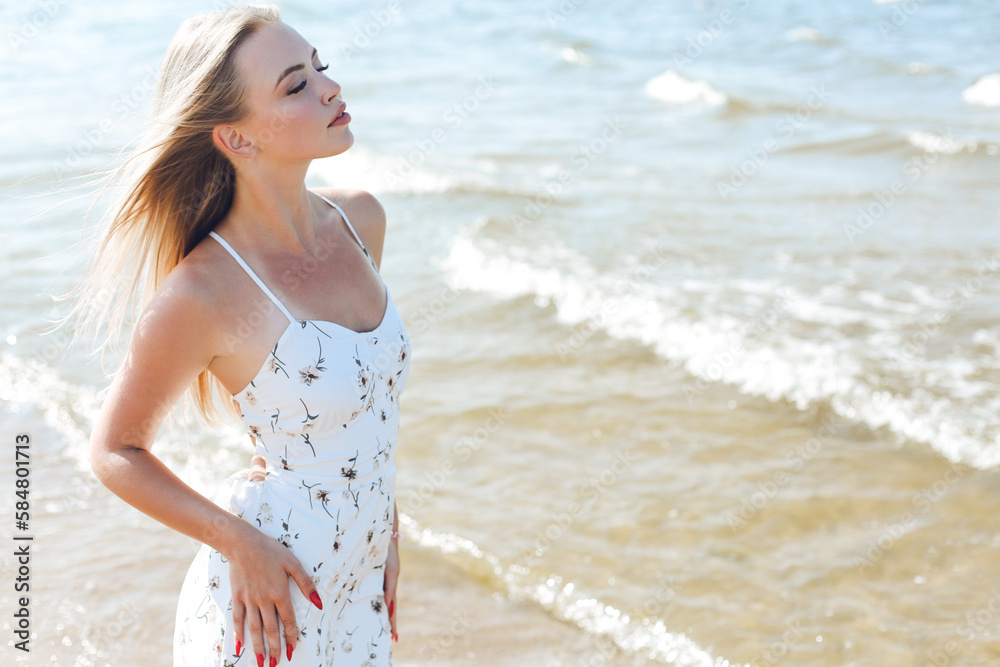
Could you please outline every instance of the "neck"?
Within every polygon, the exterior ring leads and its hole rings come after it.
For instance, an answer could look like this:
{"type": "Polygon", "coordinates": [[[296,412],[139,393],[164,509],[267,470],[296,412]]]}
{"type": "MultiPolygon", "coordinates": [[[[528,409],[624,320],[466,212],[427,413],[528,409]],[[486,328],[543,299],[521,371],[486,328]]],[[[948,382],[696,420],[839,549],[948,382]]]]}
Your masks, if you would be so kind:
{"type": "Polygon", "coordinates": [[[237,168],[235,195],[231,209],[218,228],[252,245],[258,245],[261,238],[266,238],[268,248],[285,248],[292,251],[314,244],[316,223],[315,198],[306,190],[305,177],[310,162],[280,169],[253,165],[241,165],[237,168]]]}

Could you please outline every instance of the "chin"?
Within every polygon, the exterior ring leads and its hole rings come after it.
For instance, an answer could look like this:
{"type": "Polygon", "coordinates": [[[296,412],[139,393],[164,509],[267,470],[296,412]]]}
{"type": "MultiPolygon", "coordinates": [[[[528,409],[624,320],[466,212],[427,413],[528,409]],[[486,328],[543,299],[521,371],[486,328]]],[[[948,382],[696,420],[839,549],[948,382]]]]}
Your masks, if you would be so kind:
{"type": "Polygon", "coordinates": [[[323,157],[328,157],[340,154],[347,151],[351,147],[353,146],[355,139],[353,135],[349,130],[344,132],[341,138],[337,143],[337,146],[329,154],[323,157]]]}

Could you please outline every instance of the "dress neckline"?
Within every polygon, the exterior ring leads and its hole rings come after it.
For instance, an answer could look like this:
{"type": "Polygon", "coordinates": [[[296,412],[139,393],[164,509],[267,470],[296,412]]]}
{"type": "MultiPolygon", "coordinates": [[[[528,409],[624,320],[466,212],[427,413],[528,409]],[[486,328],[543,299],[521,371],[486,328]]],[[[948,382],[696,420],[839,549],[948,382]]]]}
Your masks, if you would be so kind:
{"type": "Polygon", "coordinates": [[[311,322],[333,325],[354,335],[363,335],[372,333],[378,330],[387,321],[390,304],[390,298],[387,286],[381,274],[356,231],[342,208],[334,202],[318,193],[314,193],[337,210],[340,214],[351,233],[358,243],[363,253],[367,257],[380,281],[383,285],[386,302],[381,320],[376,327],[368,331],[360,332],[349,328],[344,325],[329,320],[296,318],[251,268],[239,254],[223,237],[213,230],[208,234],[219,242],[240,265],[259,287],[278,307],[289,321],[289,327],[293,322],[306,323],[311,322]]]}
{"type": "MultiPolygon", "coordinates": [[[[352,340],[358,337],[372,336],[379,332],[388,323],[390,307],[393,306],[390,294],[386,286],[385,291],[387,301],[382,320],[374,329],[364,332],[358,332],[331,321],[315,319],[294,319],[290,321],[277,340],[269,353],[253,377],[243,388],[232,394],[233,399],[241,396],[252,387],[264,371],[272,354],[276,352],[291,332],[304,329],[306,324],[323,325],[330,325],[338,328],[349,334],[332,341],[337,344],[352,340]],[[293,327],[294,323],[300,325],[297,329],[293,327]]],[[[325,335],[330,336],[318,326],[316,328],[325,335]]]]}

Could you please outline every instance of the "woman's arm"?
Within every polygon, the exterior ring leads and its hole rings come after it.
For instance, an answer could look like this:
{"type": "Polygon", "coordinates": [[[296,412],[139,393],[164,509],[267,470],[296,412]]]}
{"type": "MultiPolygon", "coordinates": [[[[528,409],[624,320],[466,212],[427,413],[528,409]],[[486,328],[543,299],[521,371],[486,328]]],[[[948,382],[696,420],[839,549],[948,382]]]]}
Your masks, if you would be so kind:
{"type": "Polygon", "coordinates": [[[238,640],[242,640],[244,615],[249,624],[257,652],[280,658],[279,616],[287,645],[294,647],[297,631],[286,577],[292,576],[306,597],[317,591],[311,578],[291,552],[250,525],[190,488],[149,451],[164,417],[197,375],[209,365],[218,350],[225,350],[218,308],[176,269],[178,276],[170,275],[139,318],[125,358],[111,386],[91,436],[90,458],[95,475],[106,487],[134,507],[171,528],[211,546],[229,560],[234,602],[233,615],[238,640]],[[264,651],[264,633],[271,650],[264,651]]]}

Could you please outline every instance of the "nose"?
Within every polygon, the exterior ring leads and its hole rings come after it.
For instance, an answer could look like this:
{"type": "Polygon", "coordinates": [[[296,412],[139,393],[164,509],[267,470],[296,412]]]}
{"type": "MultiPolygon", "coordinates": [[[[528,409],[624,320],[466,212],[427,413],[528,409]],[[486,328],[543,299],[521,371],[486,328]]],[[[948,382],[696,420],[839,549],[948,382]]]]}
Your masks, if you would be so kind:
{"type": "Polygon", "coordinates": [[[334,104],[339,97],[341,90],[341,86],[335,81],[324,75],[323,78],[325,79],[324,83],[326,87],[324,90],[326,102],[328,104],[334,104]]]}

